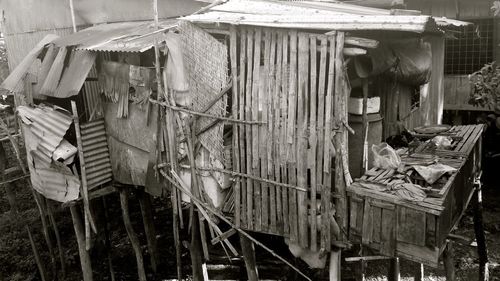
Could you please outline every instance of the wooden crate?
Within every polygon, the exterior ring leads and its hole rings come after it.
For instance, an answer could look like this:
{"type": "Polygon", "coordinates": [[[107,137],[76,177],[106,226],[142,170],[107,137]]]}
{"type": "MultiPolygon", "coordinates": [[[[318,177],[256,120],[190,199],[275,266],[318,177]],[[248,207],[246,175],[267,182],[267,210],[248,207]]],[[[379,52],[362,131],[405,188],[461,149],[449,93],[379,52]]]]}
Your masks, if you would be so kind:
{"type": "MultiPolygon", "coordinates": [[[[474,192],[473,181],[480,169],[481,145],[481,135],[483,131],[483,125],[471,125],[467,126],[458,126],[451,128],[461,139],[454,140],[452,151],[436,151],[440,162],[456,167],[458,171],[449,177],[446,182],[432,187],[436,189],[433,199],[429,197],[421,202],[412,202],[399,198],[398,196],[365,188],[358,187],[354,184],[348,188],[349,216],[349,236],[352,242],[361,243],[385,255],[401,257],[431,266],[437,267],[439,258],[446,244],[446,237],[457,223],[465,210],[474,192]]],[[[383,177],[390,172],[374,168],[359,180],[390,184],[391,178],[383,177]]],[[[416,151],[425,153],[427,149],[423,143],[416,151]]]]}

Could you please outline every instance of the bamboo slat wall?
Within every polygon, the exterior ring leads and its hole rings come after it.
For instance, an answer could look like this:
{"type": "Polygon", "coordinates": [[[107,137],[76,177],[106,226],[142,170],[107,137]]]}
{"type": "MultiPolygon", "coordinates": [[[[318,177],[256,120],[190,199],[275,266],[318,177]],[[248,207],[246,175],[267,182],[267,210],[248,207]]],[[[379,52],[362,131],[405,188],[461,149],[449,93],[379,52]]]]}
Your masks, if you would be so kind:
{"type": "Polygon", "coordinates": [[[319,247],[330,251],[332,236],[330,226],[335,207],[345,207],[344,199],[334,203],[332,193],[343,195],[345,185],[342,165],[347,163],[346,145],[347,137],[342,123],[346,120],[346,101],[348,93],[345,81],[342,55],[343,43],[343,32],[327,36],[288,30],[243,27],[231,29],[230,51],[233,80],[233,116],[242,119],[264,121],[265,125],[234,125],[233,153],[236,171],[249,175],[240,179],[235,189],[235,223],[245,229],[284,236],[304,247],[315,250],[319,247]],[[335,154],[344,155],[333,162],[335,154]],[[333,186],[334,178],[337,185],[333,186]]]}

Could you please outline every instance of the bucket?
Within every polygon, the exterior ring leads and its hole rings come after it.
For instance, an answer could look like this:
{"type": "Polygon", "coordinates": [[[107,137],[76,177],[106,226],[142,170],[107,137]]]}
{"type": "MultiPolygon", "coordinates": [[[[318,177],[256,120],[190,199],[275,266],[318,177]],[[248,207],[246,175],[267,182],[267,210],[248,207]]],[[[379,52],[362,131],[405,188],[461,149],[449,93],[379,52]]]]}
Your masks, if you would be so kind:
{"type": "MultiPolygon", "coordinates": [[[[348,146],[349,154],[349,168],[352,178],[359,178],[363,173],[361,168],[363,153],[363,129],[362,116],[358,115],[348,114],[348,120],[349,126],[355,131],[355,135],[349,135],[349,142],[348,146]]],[[[368,168],[372,168],[373,157],[371,149],[372,144],[379,144],[382,140],[382,116],[378,113],[374,113],[372,114],[367,114],[368,120],[368,134],[367,138],[368,144],[368,168]]]]}

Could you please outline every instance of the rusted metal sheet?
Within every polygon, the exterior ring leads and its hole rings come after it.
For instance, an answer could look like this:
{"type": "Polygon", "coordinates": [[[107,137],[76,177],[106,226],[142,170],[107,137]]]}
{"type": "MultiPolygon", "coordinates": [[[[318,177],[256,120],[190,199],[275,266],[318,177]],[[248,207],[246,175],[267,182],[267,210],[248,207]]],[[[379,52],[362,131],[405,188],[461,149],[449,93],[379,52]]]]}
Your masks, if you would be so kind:
{"type": "Polygon", "coordinates": [[[58,107],[53,108],[43,105],[36,108],[25,106],[21,106],[17,108],[19,115],[24,123],[28,125],[37,143],[35,153],[43,162],[51,164],[52,154],[61,142],[72,122],[71,116],[63,109],[58,107]]]}
{"type": "Polygon", "coordinates": [[[93,52],[82,50],[75,50],[72,54],[68,67],[64,73],[57,89],[54,96],[58,98],[64,98],[78,94],[84,83],[89,72],[95,61],[97,54],[93,52]]]}
{"type": "Polygon", "coordinates": [[[27,155],[27,161],[30,172],[33,188],[46,197],[61,202],[65,202],[77,199],[79,194],[80,181],[77,175],[74,175],[71,171],[65,164],[58,161],[53,161],[52,157],[55,150],[61,143],[65,134],[72,122],[71,117],[66,113],[58,109],[46,107],[32,108],[24,106],[18,107],[19,115],[21,117],[27,155]]]}
{"type": "MultiPolygon", "coordinates": [[[[140,22],[127,22],[106,24],[94,26],[80,31],[55,41],[55,44],[59,46],[74,46],[79,50],[102,51],[138,52],[144,52],[154,47],[155,37],[160,41],[162,36],[161,32],[157,32],[152,21],[144,21],[140,22]]],[[[159,23],[159,29],[167,29],[176,25],[176,20],[166,20],[159,23]]]]}
{"type": "Polygon", "coordinates": [[[223,4],[212,7],[206,13],[191,15],[180,19],[200,23],[220,23],[274,27],[306,29],[331,30],[381,30],[421,32],[440,32],[438,26],[442,26],[467,24],[459,21],[448,21],[444,18],[439,18],[439,25],[431,16],[419,15],[391,15],[389,10],[360,7],[356,5],[333,3],[295,2],[275,2],[257,1],[231,0],[223,4]]]}
{"type": "Polygon", "coordinates": [[[131,145],[125,143],[110,135],[108,138],[109,150],[111,161],[114,180],[121,183],[140,186],[144,186],[146,183],[147,167],[148,169],[149,152],[147,152],[131,145]]]}

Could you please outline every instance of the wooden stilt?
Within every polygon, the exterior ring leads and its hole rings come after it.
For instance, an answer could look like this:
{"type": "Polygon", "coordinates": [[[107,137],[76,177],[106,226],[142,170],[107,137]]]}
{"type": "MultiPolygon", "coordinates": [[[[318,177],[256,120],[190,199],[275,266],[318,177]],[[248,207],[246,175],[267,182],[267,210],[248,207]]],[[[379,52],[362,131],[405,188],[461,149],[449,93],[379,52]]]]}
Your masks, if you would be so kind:
{"type": "Polygon", "coordinates": [[[82,222],[81,216],[77,206],[75,205],[70,205],[70,211],[72,216],[73,224],[77,240],[79,252],[81,266],[83,275],[83,281],[93,281],[93,275],[91,265],[91,261],[90,256],[86,248],[85,235],[85,231],[82,222]]]}
{"type": "Polygon", "coordinates": [[[48,200],[46,200],[47,211],[48,215],[50,221],[56,238],[56,242],[57,244],[59,257],[61,265],[61,271],[63,280],[64,279],[66,275],[66,264],[64,252],[62,246],[60,234],[54,214],[53,209],[54,211],[54,206],[51,204],[53,203],[48,200]]]}
{"type": "Polygon", "coordinates": [[[247,272],[248,280],[251,281],[259,281],[258,272],[256,262],[254,243],[245,236],[240,234],[240,242],[247,272]]]}
{"type": "Polygon", "coordinates": [[[330,253],[329,274],[329,280],[332,281],[341,281],[341,251],[339,250],[332,250],[330,253]]]}
{"type": "Polygon", "coordinates": [[[204,280],[203,276],[202,263],[202,256],[203,256],[201,248],[199,226],[200,221],[198,218],[200,217],[196,213],[192,217],[191,228],[191,235],[190,252],[192,267],[192,273],[194,281],[200,281],[204,280]]]}
{"type": "Polygon", "coordinates": [[[424,269],[424,265],[421,263],[419,263],[417,268],[416,269],[415,276],[414,280],[417,281],[424,281],[424,273],[425,273],[424,269]]]}
{"type": "MultiPolygon", "coordinates": [[[[5,190],[8,201],[11,209],[11,213],[14,218],[18,220],[22,220],[25,226],[30,242],[35,260],[37,266],[40,274],[40,278],[42,281],[49,280],[46,272],[45,267],[41,261],[41,259],[35,244],[30,226],[19,216],[15,194],[13,191],[13,183],[5,183],[3,186],[5,190]]],[[[5,177],[5,172],[7,160],[5,151],[1,142],[0,143],[0,181],[4,183],[5,177]]],[[[17,146],[9,132],[7,127],[0,117],[0,124],[3,130],[5,130],[15,150],[19,165],[23,172],[26,173],[24,166],[19,156],[17,146]]],[[[0,280],[3,280],[2,276],[0,276],[0,280]]]]}
{"type": "Polygon", "coordinates": [[[486,240],[484,230],[482,213],[483,209],[482,204],[482,197],[481,184],[479,180],[477,180],[476,187],[476,199],[474,205],[474,228],[477,245],[477,249],[479,260],[479,281],[485,281],[489,280],[488,261],[488,257],[486,244],[486,240]]]}
{"type": "MultiPolygon", "coordinates": [[[[356,263],[354,267],[354,272],[356,281],[364,281],[365,279],[364,273],[366,264],[366,260],[361,258],[360,260],[359,258],[357,265],[356,263]]],[[[363,247],[364,246],[360,245],[360,249],[358,255],[361,257],[364,255],[363,251],[363,247]]]]}
{"type": "Polygon", "coordinates": [[[454,266],[452,242],[448,242],[444,251],[443,252],[443,262],[445,270],[446,280],[453,281],[455,280],[455,266],[454,266]]]}
{"type": "Polygon", "coordinates": [[[395,257],[397,258],[392,258],[390,261],[390,263],[388,275],[388,281],[400,281],[400,267],[399,258],[395,257]]]}
{"type": "MultiPolygon", "coordinates": [[[[44,266],[42,262],[38,251],[36,247],[35,241],[34,241],[31,229],[28,224],[26,227],[29,238],[33,253],[34,253],[35,261],[37,265],[40,275],[42,281],[44,281],[49,280],[44,266]]],[[[89,281],[86,279],[84,279],[84,281],[89,281]]]]}
{"type": "Polygon", "coordinates": [[[47,218],[47,212],[44,197],[37,192],[31,188],[32,193],[38,208],[42,225],[42,229],[46,243],[47,243],[49,253],[51,261],[52,271],[54,278],[57,274],[55,258],[54,249],[54,245],[50,234],[49,229],[47,218]]]}
{"type": "Polygon", "coordinates": [[[136,258],[137,263],[139,280],[142,281],[147,281],[146,277],[142,252],[140,245],[140,242],[132,226],[130,218],[128,202],[128,195],[129,197],[128,191],[124,188],[119,189],[120,196],[120,200],[124,224],[130,241],[134,251],[136,258]]]}
{"type": "Polygon", "coordinates": [[[154,224],[153,213],[151,203],[151,196],[143,191],[139,191],[139,199],[141,211],[142,216],[143,220],[150,258],[151,266],[154,273],[158,272],[157,271],[157,266],[158,254],[157,247],[156,232],[154,224]]]}
{"type": "Polygon", "coordinates": [[[102,200],[104,212],[104,218],[105,222],[104,227],[105,242],[107,254],[108,264],[108,266],[110,274],[111,281],[115,281],[115,276],[113,267],[112,262],[111,246],[110,239],[109,227],[108,218],[107,204],[106,203],[105,197],[102,197],[102,200]]]}

